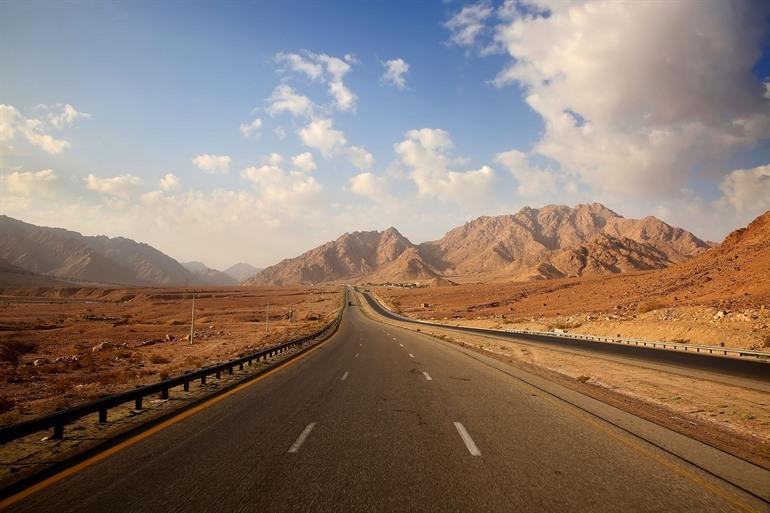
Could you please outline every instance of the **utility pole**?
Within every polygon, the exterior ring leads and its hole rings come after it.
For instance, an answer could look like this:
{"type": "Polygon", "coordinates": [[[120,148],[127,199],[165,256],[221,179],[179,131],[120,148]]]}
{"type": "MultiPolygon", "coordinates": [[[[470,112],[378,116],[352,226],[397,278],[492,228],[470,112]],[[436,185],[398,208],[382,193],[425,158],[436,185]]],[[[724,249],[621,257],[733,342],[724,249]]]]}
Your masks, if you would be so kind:
{"type": "Polygon", "coordinates": [[[190,332],[190,344],[193,344],[194,336],[195,304],[195,293],[193,290],[192,299],[191,321],[190,332]]]}
{"type": "Polygon", "coordinates": [[[266,307],[266,317],[265,328],[266,326],[265,333],[266,337],[268,336],[269,332],[269,302],[268,300],[266,307]]]}

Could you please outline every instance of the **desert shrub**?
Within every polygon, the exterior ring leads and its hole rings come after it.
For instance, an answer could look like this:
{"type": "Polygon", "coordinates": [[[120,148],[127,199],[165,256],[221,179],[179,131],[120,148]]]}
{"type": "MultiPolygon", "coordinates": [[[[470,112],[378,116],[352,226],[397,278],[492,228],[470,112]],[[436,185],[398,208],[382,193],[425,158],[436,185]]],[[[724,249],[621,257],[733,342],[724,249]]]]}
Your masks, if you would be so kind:
{"type": "Polygon", "coordinates": [[[666,306],[661,303],[656,301],[649,301],[647,302],[639,303],[638,310],[639,313],[645,313],[663,308],[666,306]]]}
{"type": "Polygon", "coordinates": [[[33,343],[25,341],[6,341],[1,343],[0,344],[0,361],[11,365],[14,370],[18,367],[21,362],[22,356],[33,351],[35,347],[33,343]]]}
{"type": "Polygon", "coordinates": [[[9,398],[2,396],[0,396],[0,414],[5,413],[11,410],[15,405],[15,401],[9,398]]]}
{"type": "Polygon", "coordinates": [[[576,379],[578,382],[585,383],[589,381],[591,376],[581,375],[576,378],[576,379]]]}
{"type": "Polygon", "coordinates": [[[764,336],[763,345],[763,347],[768,348],[770,348],[770,334],[764,336]]]}
{"type": "Polygon", "coordinates": [[[156,364],[161,364],[170,363],[170,359],[158,354],[153,354],[149,359],[151,363],[156,364]]]}

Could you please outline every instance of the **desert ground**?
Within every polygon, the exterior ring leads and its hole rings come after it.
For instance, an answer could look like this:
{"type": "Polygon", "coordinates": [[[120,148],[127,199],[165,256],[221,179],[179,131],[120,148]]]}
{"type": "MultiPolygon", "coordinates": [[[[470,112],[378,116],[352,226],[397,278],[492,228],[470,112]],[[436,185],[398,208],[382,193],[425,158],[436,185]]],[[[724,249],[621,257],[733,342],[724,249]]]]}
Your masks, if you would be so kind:
{"type": "Polygon", "coordinates": [[[103,288],[33,288],[0,290],[0,424],[9,424],[146,383],[153,382],[218,362],[315,331],[332,319],[341,302],[340,287],[329,286],[308,288],[250,287],[208,288],[195,290],[195,335],[192,344],[189,340],[193,289],[103,288]]]}
{"type": "Polygon", "coordinates": [[[696,292],[678,291],[668,293],[649,286],[650,278],[656,276],[655,272],[598,277],[588,277],[517,283],[471,284],[446,287],[407,288],[399,287],[375,287],[376,292],[388,305],[406,315],[420,319],[482,327],[545,330],[562,329],[570,332],[609,336],[613,336],[761,350],[770,350],[770,296],[763,290],[753,294],[736,293],[733,297],[701,295],[696,292]]]}

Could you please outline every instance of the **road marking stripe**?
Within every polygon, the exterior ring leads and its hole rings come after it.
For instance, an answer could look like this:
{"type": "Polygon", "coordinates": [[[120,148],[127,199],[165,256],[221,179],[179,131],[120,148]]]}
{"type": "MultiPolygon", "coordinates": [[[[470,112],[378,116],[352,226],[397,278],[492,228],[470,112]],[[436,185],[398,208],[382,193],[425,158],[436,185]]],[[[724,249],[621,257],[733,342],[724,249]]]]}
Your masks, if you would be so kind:
{"type": "Polygon", "coordinates": [[[347,378],[349,374],[349,371],[346,371],[341,378],[341,381],[345,381],[347,378]]]}
{"type": "Polygon", "coordinates": [[[74,465],[7,498],[0,500],[0,511],[45,488],[98,462],[106,459],[112,455],[145,439],[171,426],[176,424],[193,415],[239,392],[244,389],[261,381],[273,374],[282,370],[302,360],[320,348],[323,343],[319,343],[294,359],[270,370],[265,373],[237,386],[222,394],[205,400],[201,403],[173,417],[114,446],[96,454],[92,457],[74,465]]]}
{"type": "Polygon", "coordinates": [[[356,353],[354,357],[357,358],[359,357],[359,353],[356,353]]]}
{"type": "Polygon", "coordinates": [[[461,437],[471,455],[480,457],[481,453],[477,446],[464,426],[459,422],[454,422],[454,425],[461,437]]]}
{"type": "Polygon", "coordinates": [[[403,349],[404,345],[403,344],[399,344],[401,348],[402,347],[403,349]]]}
{"type": "Polygon", "coordinates": [[[412,358],[414,358],[414,355],[411,353],[409,353],[409,356],[412,358]]]}
{"type": "Polygon", "coordinates": [[[432,377],[429,375],[427,371],[423,371],[423,375],[424,375],[426,380],[428,381],[432,381],[432,377]]]}
{"type": "Polygon", "coordinates": [[[289,449],[287,453],[297,453],[302,445],[313,429],[317,423],[312,422],[306,426],[294,443],[289,449]]]}

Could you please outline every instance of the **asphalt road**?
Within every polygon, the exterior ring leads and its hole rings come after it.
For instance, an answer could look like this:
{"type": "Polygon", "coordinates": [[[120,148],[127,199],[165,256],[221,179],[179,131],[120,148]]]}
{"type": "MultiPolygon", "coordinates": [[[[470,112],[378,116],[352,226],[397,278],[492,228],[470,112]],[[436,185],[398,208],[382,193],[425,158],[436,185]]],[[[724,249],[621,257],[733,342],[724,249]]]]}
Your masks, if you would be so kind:
{"type": "MultiPolygon", "coordinates": [[[[747,357],[726,357],[701,353],[666,350],[648,347],[565,338],[514,333],[464,326],[436,325],[441,328],[521,342],[603,358],[674,372],[699,378],[728,383],[770,392],[770,363],[747,357]]],[[[399,321],[420,324],[420,322],[394,313],[386,309],[369,295],[364,293],[365,298],[371,307],[384,317],[399,321]]]]}
{"type": "Polygon", "coordinates": [[[355,306],[346,310],[339,332],[322,345],[273,374],[191,416],[25,498],[9,509],[14,512],[189,512],[340,511],[663,512],[760,511],[767,505],[750,501],[737,490],[642,441],[501,372],[425,336],[374,322],[355,306]]]}

